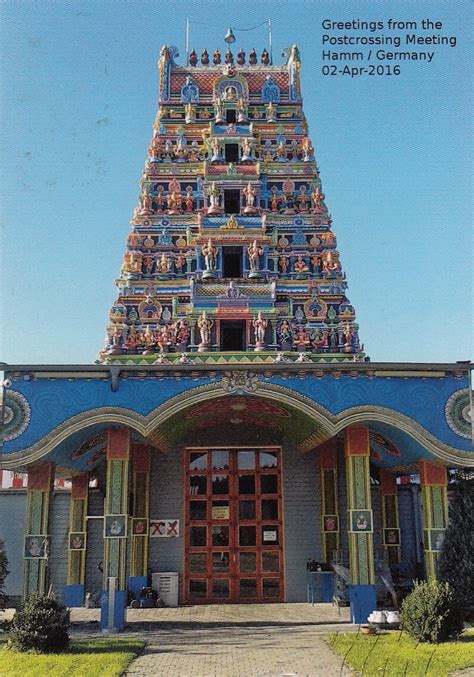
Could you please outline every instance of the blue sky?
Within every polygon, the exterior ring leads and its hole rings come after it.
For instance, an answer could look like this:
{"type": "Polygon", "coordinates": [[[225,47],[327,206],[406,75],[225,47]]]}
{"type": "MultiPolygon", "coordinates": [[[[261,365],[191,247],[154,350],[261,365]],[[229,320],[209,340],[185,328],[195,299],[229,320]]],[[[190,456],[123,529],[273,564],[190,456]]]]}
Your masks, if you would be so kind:
{"type": "MultiPolygon", "coordinates": [[[[356,308],[362,341],[373,361],[452,361],[470,358],[472,345],[471,106],[470,2],[312,2],[303,0],[280,2],[172,2],[105,0],[58,2],[2,2],[1,152],[2,156],[1,212],[2,222],[2,343],[0,359],[11,364],[46,363],[91,363],[102,346],[109,307],[115,298],[114,280],[118,275],[156,110],[157,90],[156,61],[162,44],[177,44],[184,62],[185,18],[193,20],[190,43],[196,50],[224,48],[224,29],[210,23],[246,28],[272,18],[275,63],[281,62],[281,50],[296,41],[301,51],[304,106],[349,286],[348,295],[356,308]],[[444,22],[443,30],[425,34],[457,35],[457,47],[437,46],[432,63],[402,63],[400,77],[324,77],[321,72],[321,21],[382,20],[418,20],[430,18],[444,22]]],[[[237,34],[236,48],[261,50],[267,41],[265,27],[237,34]]]]}

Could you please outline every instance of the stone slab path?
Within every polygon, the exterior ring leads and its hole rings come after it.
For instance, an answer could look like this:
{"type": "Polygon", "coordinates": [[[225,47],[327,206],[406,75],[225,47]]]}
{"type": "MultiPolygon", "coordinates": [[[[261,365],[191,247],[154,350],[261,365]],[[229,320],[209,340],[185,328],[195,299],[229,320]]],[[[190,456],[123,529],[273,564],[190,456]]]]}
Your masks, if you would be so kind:
{"type": "Polygon", "coordinates": [[[137,611],[128,613],[129,631],[146,637],[147,645],[145,652],[133,662],[126,674],[132,676],[193,677],[312,677],[350,675],[350,671],[341,667],[342,659],[334,655],[323,641],[323,635],[329,632],[346,631],[357,628],[350,625],[348,609],[341,609],[341,615],[331,605],[319,604],[312,607],[306,604],[274,604],[270,605],[223,605],[184,607],[176,609],[142,610],[140,620],[146,621],[144,614],[161,618],[152,630],[145,623],[142,630],[133,628],[137,611]]]}

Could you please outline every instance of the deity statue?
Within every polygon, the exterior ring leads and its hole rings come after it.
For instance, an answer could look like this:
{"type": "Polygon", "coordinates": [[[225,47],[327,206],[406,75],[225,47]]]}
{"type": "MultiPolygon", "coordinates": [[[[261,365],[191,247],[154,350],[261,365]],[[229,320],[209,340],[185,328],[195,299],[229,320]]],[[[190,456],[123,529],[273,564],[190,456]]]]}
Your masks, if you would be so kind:
{"type": "Polygon", "coordinates": [[[214,103],[215,110],[215,114],[216,122],[223,122],[224,120],[224,107],[222,102],[220,98],[217,98],[214,103]]]}
{"type": "Polygon", "coordinates": [[[254,204],[257,193],[249,181],[246,187],[242,191],[246,199],[246,206],[244,209],[244,213],[255,213],[256,209],[254,204]]]}
{"type": "Polygon", "coordinates": [[[247,248],[250,266],[250,270],[249,277],[261,277],[260,268],[260,257],[263,255],[264,251],[262,247],[258,245],[256,239],[247,248]]]}
{"type": "Polygon", "coordinates": [[[287,152],[286,145],[283,141],[278,144],[278,145],[276,153],[276,157],[277,161],[282,162],[286,161],[287,157],[287,152]]]}
{"type": "Polygon", "coordinates": [[[138,331],[136,327],[132,325],[129,330],[126,338],[125,347],[132,350],[138,347],[140,343],[140,336],[138,331]]]}
{"type": "Polygon", "coordinates": [[[175,340],[177,345],[184,344],[186,343],[189,335],[189,327],[187,322],[184,318],[176,322],[175,328],[176,336],[175,340]]]}
{"type": "Polygon", "coordinates": [[[149,149],[149,156],[152,158],[160,158],[161,156],[161,141],[159,136],[155,136],[152,140],[149,149]]]}
{"type": "Polygon", "coordinates": [[[204,255],[205,263],[206,268],[203,274],[203,277],[213,277],[213,274],[216,269],[217,254],[218,250],[216,246],[213,245],[211,238],[209,238],[208,242],[202,246],[202,254],[204,255]]]}
{"type": "Polygon", "coordinates": [[[293,341],[292,332],[290,324],[287,320],[283,320],[280,325],[278,332],[282,348],[284,348],[284,343],[286,348],[291,347],[293,341]]]}
{"type": "Polygon", "coordinates": [[[151,196],[148,192],[144,192],[141,197],[141,211],[140,209],[141,214],[151,214],[153,210],[152,209],[152,200],[151,196]]]}
{"type": "Polygon", "coordinates": [[[270,101],[267,107],[267,115],[266,113],[267,122],[275,122],[276,120],[276,108],[272,102],[270,101]]]}
{"type": "Polygon", "coordinates": [[[183,273],[183,269],[186,264],[186,257],[182,254],[181,253],[175,256],[175,268],[178,274],[182,274],[183,273]]]}
{"type": "Polygon", "coordinates": [[[302,143],[303,157],[303,161],[306,162],[310,161],[313,157],[314,151],[311,141],[308,137],[305,137],[305,138],[302,143]]]}
{"type": "Polygon", "coordinates": [[[323,204],[324,195],[320,191],[319,187],[318,187],[311,192],[311,198],[313,209],[313,213],[321,213],[323,204]]]}
{"type": "Polygon", "coordinates": [[[185,121],[186,123],[191,122],[195,119],[195,108],[190,102],[186,105],[185,110],[185,121]]]}
{"type": "Polygon", "coordinates": [[[328,274],[335,272],[340,270],[340,264],[334,252],[332,251],[325,251],[322,255],[322,271],[328,274]]]}
{"type": "Polygon", "coordinates": [[[154,261],[153,256],[149,255],[148,255],[144,257],[143,266],[143,271],[147,274],[151,274],[153,269],[154,261]]]}
{"type": "Polygon", "coordinates": [[[160,274],[165,274],[170,272],[172,264],[171,258],[164,253],[163,253],[161,257],[159,258],[157,262],[156,267],[157,272],[162,273],[160,274]]]}
{"type": "Polygon", "coordinates": [[[306,213],[308,210],[308,204],[309,200],[307,195],[306,192],[306,187],[307,186],[303,185],[300,187],[300,191],[297,197],[297,201],[299,206],[299,212],[302,213],[306,213]]]}
{"type": "Polygon", "coordinates": [[[215,162],[220,160],[221,158],[221,149],[219,141],[216,137],[210,141],[211,158],[211,162],[215,162]]]}
{"type": "Polygon", "coordinates": [[[210,207],[208,209],[208,214],[211,215],[215,214],[219,215],[221,213],[221,209],[219,204],[220,198],[220,192],[215,183],[213,181],[208,191],[208,195],[210,203],[210,207]]]}
{"type": "Polygon", "coordinates": [[[187,212],[189,213],[193,211],[193,201],[192,188],[188,187],[186,191],[185,201],[186,211],[187,212]]]}
{"type": "Polygon", "coordinates": [[[182,197],[181,193],[173,190],[167,197],[168,213],[174,215],[181,213],[182,197]]]}
{"type": "Polygon", "coordinates": [[[281,272],[285,275],[287,274],[289,265],[289,257],[285,256],[280,256],[278,261],[281,272]]]}
{"type": "Polygon", "coordinates": [[[308,332],[301,326],[297,328],[295,339],[295,343],[298,351],[305,351],[310,344],[310,337],[308,332]]]}
{"type": "Polygon", "coordinates": [[[198,351],[203,352],[210,345],[211,339],[211,330],[213,325],[213,321],[208,318],[205,310],[202,314],[197,321],[197,325],[199,329],[201,338],[201,342],[199,346],[198,351]]]}
{"type": "Polygon", "coordinates": [[[277,191],[272,189],[272,198],[271,196],[270,204],[271,212],[277,212],[278,210],[278,198],[276,193],[277,191]]]}
{"type": "Polygon", "coordinates": [[[247,119],[246,111],[246,107],[244,101],[242,97],[238,98],[237,107],[238,117],[237,115],[238,122],[245,122],[247,119]]]}
{"type": "Polygon", "coordinates": [[[301,275],[305,273],[309,270],[307,265],[306,264],[302,255],[298,255],[294,267],[295,272],[299,275],[301,275]]]}
{"type": "Polygon", "coordinates": [[[161,184],[157,189],[157,194],[155,200],[156,211],[160,212],[163,211],[164,200],[163,196],[163,192],[164,188],[161,184]]]}
{"type": "Polygon", "coordinates": [[[142,341],[145,347],[144,353],[152,352],[152,348],[154,347],[156,342],[155,337],[150,325],[147,325],[145,330],[142,336],[142,341]]]}
{"type": "Polygon", "coordinates": [[[241,160],[243,161],[247,161],[252,159],[252,152],[253,150],[252,145],[252,141],[249,139],[245,138],[242,142],[241,147],[242,151],[242,155],[241,160]]]}
{"type": "Polygon", "coordinates": [[[255,319],[253,319],[252,324],[254,328],[256,343],[255,351],[260,351],[265,349],[265,335],[268,324],[268,321],[262,317],[262,313],[260,311],[255,319]]]}

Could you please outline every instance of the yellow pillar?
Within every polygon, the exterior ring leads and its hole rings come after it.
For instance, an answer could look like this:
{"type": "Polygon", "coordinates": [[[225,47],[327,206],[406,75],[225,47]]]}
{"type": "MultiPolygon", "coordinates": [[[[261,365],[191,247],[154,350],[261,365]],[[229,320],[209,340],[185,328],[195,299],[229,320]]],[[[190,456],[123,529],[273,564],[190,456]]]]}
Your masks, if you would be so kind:
{"type": "Polygon", "coordinates": [[[368,615],[376,608],[376,595],[374,583],[373,528],[373,518],[371,504],[370,470],[369,459],[370,452],[369,435],[369,429],[363,425],[352,425],[345,430],[345,446],[348,516],[348,529],[351,581],[349,588],[349,597],[351,604],[351,621],[358,624],[367,622],[368,615]]]}
{"type": "Polygon", "coordinates": [[[445,466],[422,459],[419,463],[420,471],[420,481],[422,492],[423,516],[425,560],[426,573],[429,578],[437,578],[437,559],[443,542],[448,520],[447,479],[447,471],[445,466]]]}
{"type": "Polygon", "coordinates": [[[72,477],[71,485],[70,512],[68,542],[68,563],[67,580],[64,593],[65,604],[69,607],[83,606],[85,589],[85,574],[86,554],[88,490],[89,476],[87,472],[72,477]]]}
{"type": "Polygon", "coordinates": [[[388,470],[382,469],[380,472],[380,490],[382,514],[383,542],[386,559],[389,564],[398,564],[400,561],[400,538],[399,517],[396,475],[388,470]]]}
{"type": "Polygon", "coordinates": [[[26,529],[24,548],[24,597],[26,598],[33,593],[45,594],[47,590],[47,574],[49,547],[49,514],[51,494],[53,489],[54,477],[54,463],[44,463],[28,469],[28,483],[26,529]]]}
{"type": "Polygon", "coordinates": [[[132,507],[131,554],[130,577],[146,577],[148,572],[149,505],[150,458],[150,448],[142,445],[134,445],[132,451],[132,487],[133,503],[132,507]]]}

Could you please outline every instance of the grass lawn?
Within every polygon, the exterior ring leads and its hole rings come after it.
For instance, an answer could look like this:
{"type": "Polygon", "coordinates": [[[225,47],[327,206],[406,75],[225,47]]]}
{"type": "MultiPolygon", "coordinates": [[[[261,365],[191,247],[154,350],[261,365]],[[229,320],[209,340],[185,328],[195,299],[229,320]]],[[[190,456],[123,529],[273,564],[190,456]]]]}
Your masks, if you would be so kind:
{"type": "Polygon", "coordinates": [[[457,641],[443,643],[436,645],[415,642],[403,633],[395,631],[382,633],[377,636],[365,636],[353,633],[335,634],[326,637],[326,641],[335,653],[345,657],[345,664],[366,677],[374,676],[399,677],[405,676],[410,677],[424,676],[435,677],[444,677],[453,671],[474,667],[474,631],[465,632],[457,641]]]}
{"type": "Polygon", "coordinates": [[[68,676],[73,675],[79,677],[110,677],[120,675],[132,660],[143,648],[144,642],[134,638],[99,638],[93,639],[72,640],[67,653],[44,654],[17,653],[0,646],[0,677],[15,677],[68,676]]]}

